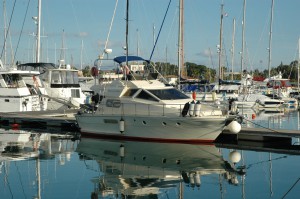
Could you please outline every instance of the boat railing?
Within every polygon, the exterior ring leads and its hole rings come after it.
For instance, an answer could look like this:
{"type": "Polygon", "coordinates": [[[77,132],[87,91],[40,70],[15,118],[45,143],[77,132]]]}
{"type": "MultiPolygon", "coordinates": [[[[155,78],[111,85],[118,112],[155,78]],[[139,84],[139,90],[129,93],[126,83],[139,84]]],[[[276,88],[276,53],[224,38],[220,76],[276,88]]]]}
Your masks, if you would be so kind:
{"type": "Polygon", "coordinates": [[[129,103],[116,103],[112,102],[111,104],[104,104],[97,109],[94,113],[98,114],[115,115],[122,115],[145,116],[169,116],[188,117],[192,117],[215,116],[221,116],[225,114],[218,107],[214,107],[205,105],[201,105],[200,107],[196,108],[191,108],[191,105],[188,109],[184,104],[154,104],[156,105],[151,104],[129,103]]]}

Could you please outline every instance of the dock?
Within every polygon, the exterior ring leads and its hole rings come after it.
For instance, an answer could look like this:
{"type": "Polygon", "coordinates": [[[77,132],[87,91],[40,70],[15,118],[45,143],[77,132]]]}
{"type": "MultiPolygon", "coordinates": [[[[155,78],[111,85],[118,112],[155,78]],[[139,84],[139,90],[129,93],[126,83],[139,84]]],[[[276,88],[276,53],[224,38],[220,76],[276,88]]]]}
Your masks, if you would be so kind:
{"type": "Polygon", "coordinates": [[[53,128],[57,130],[68,131],[77,131],[79,130],[76,124],[76,120],[74,116],[79,110],[73,109],[69,109],[67,110],[44,111],[17,112],[5,113],[0,113],[0,124],[3,128],[7,127],[23,129],[45,129],[50,130],[53,128]]]}
{"type": "Polygon", "coordinates": [[[215,144],[217,147],[224,148],[242,150],[248,150],[257,151],[278,153],[283,154],[300,155],[300,142],[295,140],[300,139],[300,131],[298,130],[275,129],[257,128],[250,128],[242,127],[241,131],[237,134],[231,134],[228,130],[224,130],[222,134],[216,139],[215,144]]]}
{"type": "Polygon", "coordinates": [[[285,138],[296,137],[300,137],[300,131],[298,130],[277,129],[265,128],[256,128],[242,127],[240,132],[237,134],[233,134],[229,132],[230,131],[225,129],[222,133],[223,136],[230,135],[235,135],[236,138],[240,140],[247,140],[252,141],[250,140],[257,141],[263,141],[268,140],[271,138],[285,138]]]}

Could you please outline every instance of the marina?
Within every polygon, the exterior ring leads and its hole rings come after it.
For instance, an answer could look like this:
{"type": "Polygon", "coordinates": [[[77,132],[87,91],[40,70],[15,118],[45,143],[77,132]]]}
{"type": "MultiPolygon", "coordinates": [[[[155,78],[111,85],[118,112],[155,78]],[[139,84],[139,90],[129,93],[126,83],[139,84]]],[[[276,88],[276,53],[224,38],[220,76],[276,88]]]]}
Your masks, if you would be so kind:
{"type": "Polygon", "coordinates": [[[295,25],[286,10],[295,13],[300,4],[293,2],[278,2],[278,8],[274,9],[274,0],[268,3],[255,0],[248,2],[246,23],[246,0],[234,3],[224,0],[217,3],[206,0],[187,2],[181,0],[151,1],[133,0],[84,3],[79,1],[70,1],[64,4],[56,0],[47,2],[40,0],[30,5],[30,0],[20,3],[3,0],[3,32],[2,50],[0,56],[0,198],[41,198],[141,199],[248,198],[298,198],[300,193],[300,177],[299,173],[300,157],[300,37],[297,44],[298,58],[289,56],[296,53],[291,50],[296,40],[298,26],[292,29],[276,25],[279,21],[287,27],[295,25]],[[236,37],[240,44],[239,55],[235,57],[236,37]],[[273,12],[281,18],[273,22],[273,12]],[[264,36],[265,29],[269,25],[269,34],[264,36]],[[273,37],[273,23],[277,28],[273,37]],[[71,22],[71,16],[75,18],[75,22],[71,22]],[[228,16],[233,23],[229,24],[228,16]]]}
{"type": "MultiPolygon", "coordinates": [[[[288,140],[255,141],[231,139],[231,142],[216,142],[212,144],[188,144],[132,141],[112,140],[79,136],[74,132],[69,132],[60,130],[52,131],[45,129],[30,129],[25,130],[8,128],[3,129],[3,125],[0,130],[1,167],[0,180],[1,185],[0,194],[3,198],[35,197],[42,198],[52,197],[59,198],[120,198],[132,196],[146,197],[150,195],[163,198],[248,198],[279,198],[284,197],[297,198],[299,188],[297,171],[299,164],[300,147],[299,139],[295,134],[288,140]],[[75,192],[73,187],[80,187],[75,192]]],[[[299,123],[299,111],[293,111],[277,116],[270,116],[268,119],[253,121],[259,123],[261,127],[270,128],[280,125],[283,132],[297,132],[299,123]]]]}

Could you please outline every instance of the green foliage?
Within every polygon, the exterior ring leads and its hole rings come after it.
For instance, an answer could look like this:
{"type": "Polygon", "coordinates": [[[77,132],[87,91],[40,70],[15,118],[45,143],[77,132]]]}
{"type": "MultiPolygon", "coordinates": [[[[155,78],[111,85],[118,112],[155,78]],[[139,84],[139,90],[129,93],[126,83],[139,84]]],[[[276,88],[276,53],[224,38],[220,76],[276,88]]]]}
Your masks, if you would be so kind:
{"type": "Polygon", "coordinates": [[[86,76],[91,76],[91,71],[90,66],[87,66],[82,70],[83,76],[88,77],[86,76]]]}
{"type": "Polygon", "coordinates": [[[172,75],[176,75],[177,77],[178,73],[178,69],[177,65],[172,64],[168,63],[156,62],[155,65],[157,70],[164,76],[172,75]]]}
{"type": "MultiPolygon", "coordinates": [[[[185,65],[186,73],[188,77],[200,79],[205,79],[210,81],[211,82],[215,81],[217,77],[217,71],[208,67],[204,65],[199,65],[194,63],[188,62],[186,62],[185,65]]],[[[278,75],[280,71],[282,73],[282,77],[285,78],[291,79],[291,81],[297,81],[298,75],[298,61],[292,61],[289,65],[285,65],[281,63],[280,65],[274,68],[271,68],[270,73],[271,77],[272,76],[278,75]]],[[[161,62],[156,62],[155,65],[156,69],[164,76],[175,75],[173,76],[178,76],[178,66],[174,64],[161,62]]],[[[267,78],[268,76],[268,70],[266,69],[262,71],[258,69],[254,69],[253,71],[249,71],[249,73],[253,75],[253,77],[260,77],[267,78]]],[[[91,76],[91,70],[90,66],[86,66],[82,71],[83,75],[86,76],[91,76]]],[[[234,79],[240,79],[240,75],[234,75],[234,79]]],[[[222,69],[224,73],[228,70],[225,66],[222,69]]],[[[231,79],[231,76],[227,76],[223,78],[226,79],[231,79]]]]}

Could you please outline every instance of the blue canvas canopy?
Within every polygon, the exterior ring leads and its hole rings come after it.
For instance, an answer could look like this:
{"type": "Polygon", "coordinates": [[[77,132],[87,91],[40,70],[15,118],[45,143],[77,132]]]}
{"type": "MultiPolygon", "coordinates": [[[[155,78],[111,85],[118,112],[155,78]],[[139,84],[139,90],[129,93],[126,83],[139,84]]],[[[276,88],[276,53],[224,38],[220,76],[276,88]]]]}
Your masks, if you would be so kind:
{"type": "MultiPolygon", "coordinates": [[[[127,56],[127,61],[147,61],[145,62],[149,63],[149,60],[146,60],[138,56],[127,56]]],[[[124,62],[126,62],[126,56],[118,56],[120,57],[115,57],[113,60],[118,63],[120,64],[124,62]]]]}

